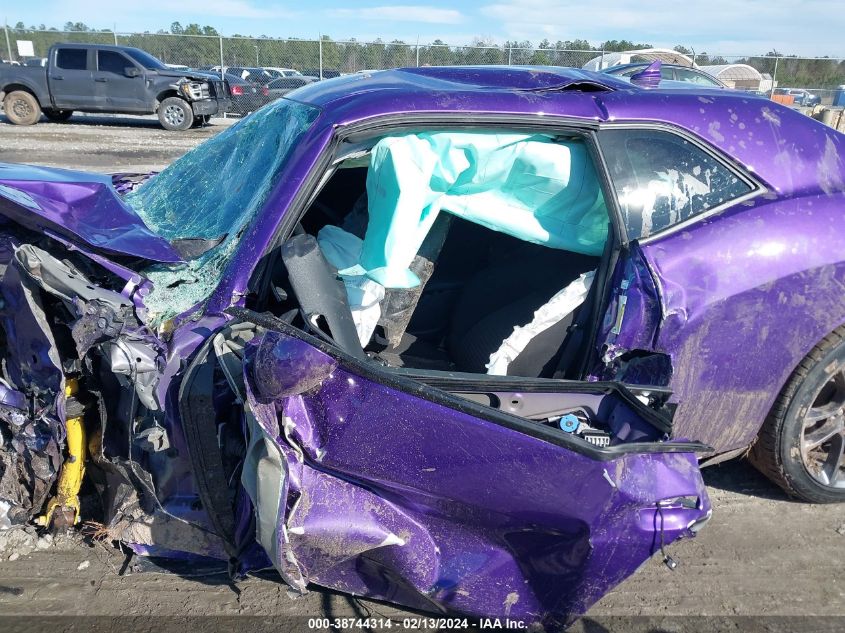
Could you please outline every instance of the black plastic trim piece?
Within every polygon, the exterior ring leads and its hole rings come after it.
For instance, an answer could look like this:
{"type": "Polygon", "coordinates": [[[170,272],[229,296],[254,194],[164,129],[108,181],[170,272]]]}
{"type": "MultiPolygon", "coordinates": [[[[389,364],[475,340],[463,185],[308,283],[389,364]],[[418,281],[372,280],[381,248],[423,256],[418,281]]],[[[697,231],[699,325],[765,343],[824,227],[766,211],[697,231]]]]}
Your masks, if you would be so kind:
{"type": "Polygon", "coordinates": [[[180,385],[178,394],[179,412],[198,493],[203,506],[216,533],[221,539],[227,552],[232,559],[236,558],[234,510],[224,469],[222,454],[218,441],[215,410],[213,404],[214,362],[208,358],[214,337],[213,333],[205,341],[189,366],[180,385]]]}
{"type": "Polygon", "coordinates": [[[529,393],[579,393],[590,392],[617,395],[647,422],[659,430],[668,434],[672,429],[671,419],[648,407],[635,396],[635,391],[666,394],[672,393],[664,387],[639,387],[634,390],[621,383],[606,381],[587,382],[574,380],[556,379],[545,379],[505,376],[491,376],[468,373],[407,369],[390,369],[388,371],[435,388],[450,392],[460,391],[482,393],[510,391],[529,393]]]}

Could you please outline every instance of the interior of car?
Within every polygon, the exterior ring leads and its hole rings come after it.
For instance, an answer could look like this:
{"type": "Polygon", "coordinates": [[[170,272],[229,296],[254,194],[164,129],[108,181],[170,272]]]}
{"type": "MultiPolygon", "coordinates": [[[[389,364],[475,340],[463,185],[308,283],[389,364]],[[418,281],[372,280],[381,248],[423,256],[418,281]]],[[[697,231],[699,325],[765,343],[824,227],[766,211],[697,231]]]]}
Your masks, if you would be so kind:
{"type": "MultiPolygon", "coordinates": [[[[376,294],[379,312],[371,332],[355,332],[356,308],[361,312],[360,285],[344,287],[342,279],[352,277],[338,263],[336,235],[365,246],[374,233],[383,241],[392,240],[394,227],[373,226],[371,195],[379,180],[374,151],[390,137],[373,140],[337,159],[331,172],[272,266],[272,291],[264,296],[268,309],[333,342],[352,355],[365,356],[393,368],[545,378],[575,378],[585,342],[583,331],[590,319],[598,284],[583,284],[581,294],[556,313],[538,321],[495,372],[490,370],[491,358],[518,329],[525,329],[553,297],[601,267],[609,220],[600,189],[595,183],[589,223],[599,226],[598,238],[588,245],[570,240],[580,252],[520,232],[486,211],[498,201],[489,196],[478,201],[481,213],[453,213],[452,208],[467,206],[465,192],[455,196],[458,202],[447,201],[422,233],[418,248],[408,258],[411,283],[385,283],[376,294]],[[324,277],[324,284],[315,283],[316,277],[324,277]]],[[[556,166],[551,177],[525,158],[525,150],[507,155],[503,181],[513,182],[530,172],[531,181],[517,185],[521,189],[549,189],[548,181],[558,178],[556,166]]],[[[547,218],[579,197],[563,193],[565,186],[553,194],[538,198],[543,210],[529,209],[547,227],[547,218]]],[[[501,144],[486,145],[472,140],[472,148],[458,147],[458,155],[475,152],[466,169],[456,175],[459,182],[471,170],[492,172],[483,155],[485,147],[498,152],[501,144]]],[[[584,140],[570,136],[542,138],[542,152],[550,152],[545,144],[563,143],[578,150],[572,157],[592,161],[584,140]]],[[[420,156],[407,156],[395,149],[390,168],[400,172],[407,162],[411,170],[407,190],[420,181],[421,175],[413,171],[420,156]]],[[[402,176],[393,176],[390,197],[406,197],[402,176]]],[[[507,183],[475,183],[472,193],[507,188],[507,183]]],[[[385,203],[392,221],[399,205],[388,199],[385,203]]],[[[579,181],[566,184],[579,188],[580,197],[588,186],[579,181]]],[[[443,196],[450,189],[435,182],[436,194],[443,196]]],[[[395,231],[411,232],[406,223],[397,222],[395,231]]],[[[440,147],[436,147],[438,161],[450,159],[440,147]]],[[[454,151],[454,136],[447,140],[454,151]]],[[[359,264],[355,257],[345,263],[359,264]]]]}

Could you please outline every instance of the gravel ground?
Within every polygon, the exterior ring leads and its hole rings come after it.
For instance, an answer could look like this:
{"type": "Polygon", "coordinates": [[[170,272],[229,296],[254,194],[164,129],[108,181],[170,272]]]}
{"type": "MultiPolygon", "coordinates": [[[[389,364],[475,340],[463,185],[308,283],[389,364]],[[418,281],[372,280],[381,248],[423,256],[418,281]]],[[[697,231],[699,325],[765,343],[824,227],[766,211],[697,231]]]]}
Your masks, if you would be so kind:
{"type": "Polygon", "coordinates": [[[231,125],[239,119],[212,119],[211,125],[182,132],[168,132],[162,128],[154,116],[75,115],[66,123],[58,124],[44,122],[31,126],[23,127],[8,125],[4,116],[0,115],[0,162],[18,162],[102,172],[138,171],[143,172],[162,168],[191,148],[231,125]]]}
{"type": "MultiPolygon", "coordinates": [[[[572,630],[592,633],[607,631],[840,631],[845,630],[845,505],[815,506],[791,501],[745,462],[737,461],[705,469],[704,474],[714,507],[713,518],[697,538],[671,545],[670,552],[681,564],[672,572],[655,558],[598,603],[572,630]]],[[[395,630],[403,630],[402,619],[409,614],[395,608],[319,590],[295,601],[272,576],[250,578],[233,589],[221,575],[204,570],[136,570],[137,559],[124,568],[124,554],[101,544],[89,545],[76,538],[44,539],[31,532],[0,537],[0,631],[66,630],[158,630],[165,629],[306,631],[311,617],[392,616],[395,630]]],[[[150,118],[74,116],[69,123],[14,127],[0,120],[0,162],[19,162],[102,171],[143,171],[161,168],[188,149],[232,123],[216,119],[211,126],[180,133],[165,132],[150,118]]]]}

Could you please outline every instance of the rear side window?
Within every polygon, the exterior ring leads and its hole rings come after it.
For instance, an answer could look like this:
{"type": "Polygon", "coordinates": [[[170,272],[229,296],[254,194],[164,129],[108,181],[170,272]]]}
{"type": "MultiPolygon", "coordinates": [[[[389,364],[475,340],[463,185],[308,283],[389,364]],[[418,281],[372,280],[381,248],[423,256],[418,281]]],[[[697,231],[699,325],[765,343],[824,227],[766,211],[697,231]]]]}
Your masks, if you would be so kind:
{"type": "Polygon", "coordinates": [[[736,199],[750,192],[752,187],[731,170],[695,144],[671,132],[656,130],[617,129],[601,131],[600,140],[629,238],[634,239],[645,237],[736,199]]]}
{"type": "Polygon", "coordinates": [[[104,72],[109,72],[124,75],[126,67],[134,67],[134,64],[121,54],[113,51],[99,50],[97,53],[97,66],[99,71],[104,72]]]}
{"type": "Polygon", "coordinates": [[[57,53],[56,64],[58,68],[69,70],[87,70],[87,49],[80,49],[70,48],[68,49],[59,49],[57,53]]]}
{"type": "Polygon", "coordinates": [[[676,68],[675,70],[678,80],[688,82],[715,87],[720,87],[718,83],[714,80],[701,73],[692,70],[681,68],[676,68]]]}

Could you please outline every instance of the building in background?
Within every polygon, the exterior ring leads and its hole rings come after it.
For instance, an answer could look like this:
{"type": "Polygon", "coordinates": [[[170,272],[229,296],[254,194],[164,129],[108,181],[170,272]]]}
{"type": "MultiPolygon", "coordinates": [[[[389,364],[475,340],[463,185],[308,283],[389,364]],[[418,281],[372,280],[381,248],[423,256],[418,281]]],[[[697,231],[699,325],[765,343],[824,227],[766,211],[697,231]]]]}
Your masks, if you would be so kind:
{"type": "Polygon", "coordinates": [[[599,71],[612,66],[646,61],[650,62],[659,60],[663,63],[694,67],[695,65],[689,56],[674,50],[666,48],[652,48],[618,52],[611,52],[600,55],[591,59],[581,67],[587,70],[599,71]]]}
{"type": "Polygon", "coordinates": [[[765,76],[750,65],[737,63],[733,64],[713,65],[703,65],[698,68],[725,83],[728,87],[740,90],[746,90],[766,92],[773,88],[773,82],[770,75],[765,76]]]}

